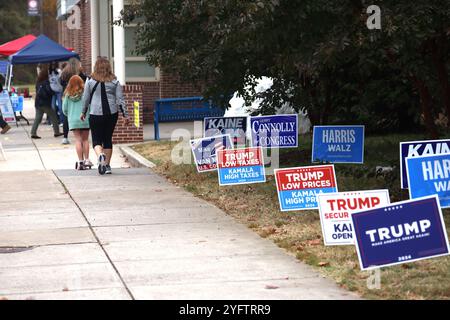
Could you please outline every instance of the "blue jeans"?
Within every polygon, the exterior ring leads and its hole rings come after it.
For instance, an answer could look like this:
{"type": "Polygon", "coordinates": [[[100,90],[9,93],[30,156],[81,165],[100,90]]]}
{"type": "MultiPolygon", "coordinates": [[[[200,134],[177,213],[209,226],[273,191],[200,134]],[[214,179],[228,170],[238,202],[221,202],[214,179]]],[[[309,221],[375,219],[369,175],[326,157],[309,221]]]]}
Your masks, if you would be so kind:
{"type": "Polygon", "coordinates": [[[62,123],[64,122],[64,115],[62,109],[62,93],[54,93],[54,95],[52,97],[52,107],[55,111],[57,114],[59,118],[59,122],[62,123]]]}

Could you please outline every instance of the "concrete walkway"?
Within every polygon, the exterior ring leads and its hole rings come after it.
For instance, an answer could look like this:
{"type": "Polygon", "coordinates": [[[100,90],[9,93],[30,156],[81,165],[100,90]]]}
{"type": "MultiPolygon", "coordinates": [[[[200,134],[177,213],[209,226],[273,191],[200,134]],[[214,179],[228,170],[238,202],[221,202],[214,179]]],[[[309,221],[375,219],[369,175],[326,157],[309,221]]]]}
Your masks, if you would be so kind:
{"type": "Polygon", "coordinates": [[[0,138],[9,160],[0,162],[0,180],[3,186],[0,197],[0,297],[11,299],[352,299],[358,297],[337,287],[332,281],[324,279],[307,266],[301,263],[268,240],[263,239],[212,205],[171,184],[148,169],[127,169],[123,158],[116,154],[113,163],[113,175],[99,177],[95,170],[80,172],[73,170],[75,154],[72,146],[64,147],[54,138],[49,127],[41,125],[39,134],[45,138],[35,144],[29,138],[28,127],[15,128],[0,138]]]}

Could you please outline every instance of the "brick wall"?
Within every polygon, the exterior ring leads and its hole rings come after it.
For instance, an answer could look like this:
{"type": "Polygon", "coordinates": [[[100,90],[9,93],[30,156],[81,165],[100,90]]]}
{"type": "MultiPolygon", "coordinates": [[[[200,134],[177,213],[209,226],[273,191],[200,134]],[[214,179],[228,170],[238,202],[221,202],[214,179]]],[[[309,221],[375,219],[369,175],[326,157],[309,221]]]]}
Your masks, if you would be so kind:
{"type": "Polygon", "coordinates": [[[138,85],[142,86],[143,104],[143,118],[144,124],[148,124],[153,122],[155,100],[159,99],[160,95],[160,82],[137,82],[139,83],[128,82],[127,85],[138,85]]]}
{"type": "Polygon", "coordinates": [[[180,97],[201,96],[200,88],[195,85],[191,83],[183,82],[181,81],[179,76],[171,73],[165,72],[162,69],[160,72],[160,98],[176,98],[180,97]]]}

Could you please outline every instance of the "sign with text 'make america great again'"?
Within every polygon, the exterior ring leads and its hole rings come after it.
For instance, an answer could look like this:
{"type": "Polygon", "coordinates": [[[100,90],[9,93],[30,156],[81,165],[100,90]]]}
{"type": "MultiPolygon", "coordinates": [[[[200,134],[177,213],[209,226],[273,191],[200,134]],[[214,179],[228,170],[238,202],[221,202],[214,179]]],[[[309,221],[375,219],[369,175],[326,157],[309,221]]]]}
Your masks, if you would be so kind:
{"type": "Polygon", "coordinates": [[[338,191],[335,175],[334,165],[323,165],[321,166],[314,166],[280,169],[274,169],[279,200],[281,211],[289,211],[313,209],[318,207],[317,199],[317,195],[323,193],[334,193],[338,191]]]}
{"type": "Polygon", "coordinates": [[[390,202],[388,190],[368,190],[366,191],[356,191],[335,193],[321,194],[317,196],[322,229],[323,234],[324,244],[329,246],[334,245],[354,245],[354,239],[351,218],[351,214],[357,211],[379,207],[388,205],[390,202]]]}
{"type": "Polygon", "coordinates": [[[407,171],[406,164],[406,158],[411,157],[409,158],[430,155],[435,155],[439,154],[450,153],[450,140],[446,139],[447,140],[430,140],[418,141],[400,142],[400,171],[401,185],[402,189],[407,189],[408,187],[407,171]]]}
{"type": "Polygon", "coordinates": [[[438,195],[441,208],[446,208],[450,207],[450,154],[438,154],[440,155],[435,155],[406,158],[407,174],[410,198],[413,199],[425,196],[434,195],[438,195]]]}
{"type": "Polygon", "coordinates": [[[253,147],[274,148],[293,148],[298,146],[298,114],[291,114],[289,115],[257,116],[250,118],[251,142],[253,147]]]}
{"type": "Polygon", "coordinates": [[[228,149],[233,147],[230,136],[228,135],[222,135],[206,138],[196,139],[190,140],[191,147],[193,154],[194,159],[198,172],[205,172],[217,170],[216,151],[223,149],[228,149]]]}
{"type": "Polygon", "coordinates": [[[380,208],[357,212],[352,214],[352,219],[357,251],[361,269],[364,270],[394,265],[447,255],[449,254],[449,247],[447,234],[437,195],[435,195],[418,199],[399,202],[380,208]]]}
{"type": "Polygon", "coordinates": [[[256,148],[226,149],[217,151],[218,177],[220,186],[257,183],[261,183],[266,181],[265,171],[263,158],[262,147],[256,148]]]}

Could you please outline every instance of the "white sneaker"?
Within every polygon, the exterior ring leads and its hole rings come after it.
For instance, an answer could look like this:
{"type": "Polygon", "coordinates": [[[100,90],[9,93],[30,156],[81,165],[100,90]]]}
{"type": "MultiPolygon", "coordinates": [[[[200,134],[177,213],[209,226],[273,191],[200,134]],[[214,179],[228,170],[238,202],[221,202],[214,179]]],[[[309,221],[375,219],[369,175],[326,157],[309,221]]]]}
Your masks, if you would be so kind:
{"type": "Polygon", "coordinates": [[[71,143],[70,142],[67,138],[63,138],[62,143],[63,145],[67,145],[71,143]]]}

